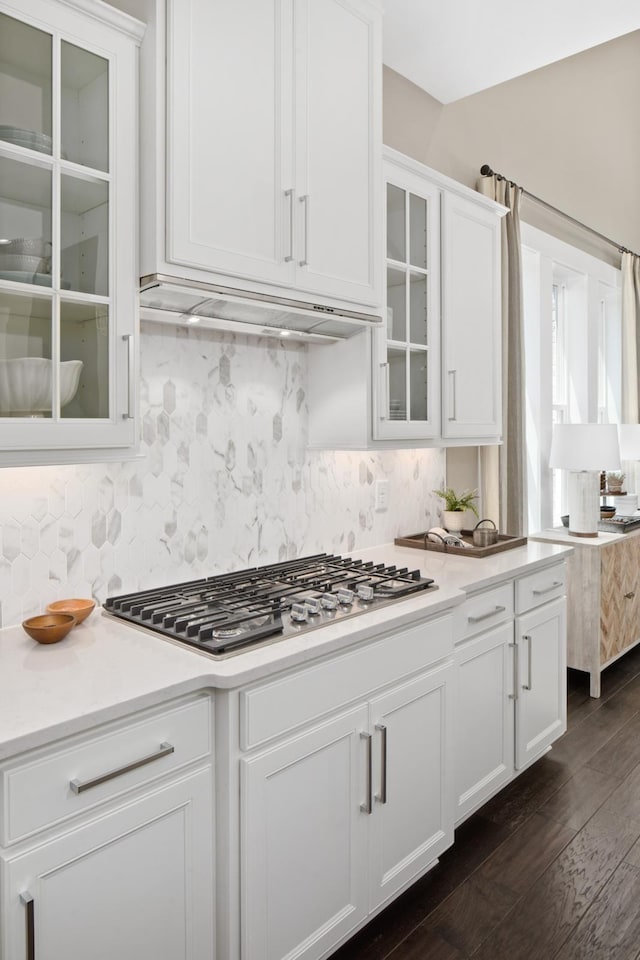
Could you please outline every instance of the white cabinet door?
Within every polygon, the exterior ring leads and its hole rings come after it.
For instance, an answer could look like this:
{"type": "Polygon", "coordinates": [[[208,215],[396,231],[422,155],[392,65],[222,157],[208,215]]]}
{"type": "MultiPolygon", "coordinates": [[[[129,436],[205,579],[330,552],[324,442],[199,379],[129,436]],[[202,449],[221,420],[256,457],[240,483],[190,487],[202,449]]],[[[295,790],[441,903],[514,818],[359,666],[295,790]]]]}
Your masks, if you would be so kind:
{"type": "Polygon", "coordinates": [[[566,598],[560,598],[517,618],[515,638],[518,657],[517,669],[518,685],[516,705],[516,769],[521,769],[544,752],[551,743],[566,730],[566,598]]]}
{"type": "Polygon", "coordinates": [[[371,701],[372,731],[374,735],[374,801],[371,822],[372,835],[370,865],[370,909],[374,910],[420,873],[453,843],[453,774],[452,751],[453,743],[451,691],[449,685],[455,669],[452,661],[371,701]]]}
{"type": "Polygon", "coordinates": [[[245,3],[229,0],[167,0],[167,260],[203,270],[282,283],[293,283],[294,274],[292,225],[295,209],[292,132],[293,128],[293,0],[273,0],[245,3]]]}
{"type": "Polygon", "coordinates": [[[241,952],[242,960],[280,960],[285,957],[303,955],[310,960],[324,954],[367,916],[367,850],[369,817],[360,807],[367,804],[367,708],[363,705],[259,755],[241,760],[241,952]]]}
{"type": "Polygon", "coordinates": [[[440,214],[441,190],[415,172],[388,160],[385,165],[386,304],[385,325],[374,333],[377,349],[374,371],[374,409],[373,434],[376,439],[403,440],[436,438],[441,431],[440,386],[440,214]]]}
{"type": "Polygon", "coordinates": [[[103,5],[59,3],[54,0],[1,0],[0,5],[0,236],[4,237],[0,259],[0,451],[0,465],[100,459],[92,450],[122,449],[136,445],[137,230],[138,48],[144,27],[103,5]]]}
{"type": "Polygon", "coordinates": [[[501,358],[500,222],[496,214],[471,200],[445,191],[443,198],[442,221],[442,315],[443,319],[442,420],[443,438],[499,438],[501,434],[501,358]]]}
{"type": "Polygon", "coordinates": [[[365,0],[299,0],[295,6],[296,34],[296,114],[295,121],[297,209],[296,259],[298,268],[296,285],[299,289],[379,307],[380,293],[378,282],[380,202],[381,24],[378,12],[365,0]]]}
{"type": "Polygon", "coordinates": [[[2,930],[2,956],[8,959],[36,956],[39,960],[138,960],[211,960],[214,954],[213,909],[214,904],[211,770],[203,770],[20,855],[5,859],[3,893],[6,921],[2,930]]]}
{"type": "Polygon", "coordinates": [[[456,649],[457,679],[457,705],[454,755],[455,767],[456,822],[460,822],[503,786],[513,776],[514,741],[513,670],[513,623],[509,621],[462,644],[456,649]]]}

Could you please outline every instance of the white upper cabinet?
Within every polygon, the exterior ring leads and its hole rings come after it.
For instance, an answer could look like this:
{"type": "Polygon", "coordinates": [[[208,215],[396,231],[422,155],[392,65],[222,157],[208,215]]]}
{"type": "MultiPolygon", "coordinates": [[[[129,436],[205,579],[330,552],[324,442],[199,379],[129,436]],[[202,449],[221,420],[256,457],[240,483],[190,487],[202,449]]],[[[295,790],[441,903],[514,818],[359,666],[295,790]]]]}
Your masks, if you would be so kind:
{"type": "Polygon", "coordinates": [[[375,313],[380,307],[378,252],[380,226],[378,181],[381,134],[381,14],[371,0],[252,0],[241,5],[233,0],[156,0],[155,18],[144,46],[143,129],[143,274],[158,273],[294,298],[350,304],[375,313]],[[166,49],[166,105],[163,69],[166,49]]]}
{"type": "Polygon", "coordinates": [[[501,433],[501,354],[500,221],[493,211],[464,196],[443,192],[442,237],[443,260],[442,283],[443,333],[443,405],[442,435],[446,438],[498,438],[501,433]]]}
{"type": "Polygon", "coordinates": [[[374,330],[329,347],[316,348],[309,353],[309,446],[345,449],[490,444],[501,440],[501,218],[507,211],[502,205],[385,146],[383,169],[379,189],[383,199],[385,244],[379,248],[380,271],[386,278],[385,324],[374,330]]]}
{"type": "Polygon", "coordinates": [[[144,27],[136,21],[93,0],[0,0],[0,463],[61,462],[108,457],[110,447],[120,456],[135,444],[135,408],[137,209],[137,121],[138,47],[144,27]]]}

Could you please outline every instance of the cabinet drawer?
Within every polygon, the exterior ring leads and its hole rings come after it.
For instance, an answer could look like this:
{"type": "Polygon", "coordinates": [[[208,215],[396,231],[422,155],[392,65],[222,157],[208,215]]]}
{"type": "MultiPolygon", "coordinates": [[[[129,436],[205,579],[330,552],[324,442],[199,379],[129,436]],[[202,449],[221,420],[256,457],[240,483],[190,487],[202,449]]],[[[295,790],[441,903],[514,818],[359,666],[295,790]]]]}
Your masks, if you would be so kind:
{"type": "Polygon", "coordinates": [[[455,635],[456,643],[478,633],[483,632],[506,620],[512,619],[514,614],[513,584],[511,581],[491,589],[471,596],[454,611],[455,635]]]}
{"type": "Polygon", "coordinates": [[[241,692],[240,700],[240,737],[242,749],[249,749],[329,713],[345,704],[367,696],[375,690],[425,668],[448,656],[453,650],[453,635],[452,618],[448,616],[422,623],[362,647],[343,656],[336,657],[268,684],[241,692]]]}
{"type": "Polygon", "coordinates": [[[565,564],[561,563],[516,580],[516,613],[520,614],[566,594],[566,575],[565,564]]]}
{"type": "Polygon", "coordinates": [[[1,829],[3,843],[13,842],[59,821],[72,817],[144,783],[155,779],[209,754],[211,750],[211,718],[209,697],[201,698],[133,722],[112,726],[97,734],[44,755],[42,750],[28,762],[8,764],[1,770],[3,809],[1,829]]]}

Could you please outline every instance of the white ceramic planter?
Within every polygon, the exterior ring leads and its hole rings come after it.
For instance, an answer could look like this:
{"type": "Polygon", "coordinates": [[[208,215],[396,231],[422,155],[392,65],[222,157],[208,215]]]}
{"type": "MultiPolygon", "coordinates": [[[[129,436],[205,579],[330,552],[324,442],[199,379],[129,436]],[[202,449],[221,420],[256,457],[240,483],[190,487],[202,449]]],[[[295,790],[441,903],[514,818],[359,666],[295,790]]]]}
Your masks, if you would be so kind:
{"type": "Polygon", "coordinates": [[[443,524],[447,531],[454,533],[460,532],[463,528],[463,524],[465,513],[464,511],[443,511],[443,524]]]}

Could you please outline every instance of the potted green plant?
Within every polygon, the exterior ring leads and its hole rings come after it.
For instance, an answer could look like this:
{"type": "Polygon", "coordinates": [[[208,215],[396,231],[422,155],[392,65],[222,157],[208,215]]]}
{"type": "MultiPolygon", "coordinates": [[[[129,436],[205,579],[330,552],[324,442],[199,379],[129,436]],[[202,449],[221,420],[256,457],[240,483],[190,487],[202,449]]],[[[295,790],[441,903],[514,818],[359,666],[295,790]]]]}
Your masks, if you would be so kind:
{"type": "Polygon", "coordinates": [[[443,513],[443,525],[450,532],[457,532],[462,531],[465,511],[470,510],[478,517],[478,511],[474,501],[478,499],[478,491],[464,491],[459,494],[452,488],[444,488],[433,492],[444,500],[445,506],[443,513]]]}

